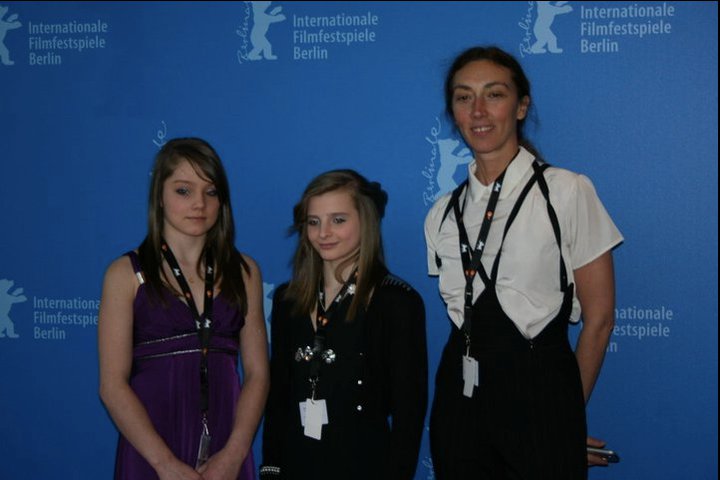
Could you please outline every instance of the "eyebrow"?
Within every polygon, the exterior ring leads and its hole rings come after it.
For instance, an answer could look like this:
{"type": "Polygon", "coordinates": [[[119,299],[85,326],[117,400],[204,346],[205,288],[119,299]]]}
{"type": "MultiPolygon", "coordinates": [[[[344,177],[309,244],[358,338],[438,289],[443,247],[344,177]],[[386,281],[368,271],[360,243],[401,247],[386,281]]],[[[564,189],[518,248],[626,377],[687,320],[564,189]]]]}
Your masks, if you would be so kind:
{"type": "MultiPolygon", "coordinates": [[[[481,88],[486,89],[491,88],[499,85],[504,87],[510,89],[510,86],[506,83],[502,81],[492,81],[482,86],[484,87],[481,88]]],[[[471,90],[473,89],[469,86],[464,84],[456,84],[458,85],[453,85],[453,90],[458,89],[471,90]]]]}
{"type": "MultiPolygon", "coordinates": [[[[323,216],[332,216],[345,215],[349,215],[349,213],[347,212],[331,212],[323,216]]],[[[324,215],[316,215],[308,213],[307,216],[309,218],[319,218],[324,215]]]]}
{"type": "Polygon", "coordinates": [[[205,180],[198,182],[194,180],[191,180],[182,178],[178,178],[171,181],[175,184],[179,183],[192,184],[194,185],[199,184],[204,184],[212,186],[216,186],[213,182],[209,182],[205,180]]]}

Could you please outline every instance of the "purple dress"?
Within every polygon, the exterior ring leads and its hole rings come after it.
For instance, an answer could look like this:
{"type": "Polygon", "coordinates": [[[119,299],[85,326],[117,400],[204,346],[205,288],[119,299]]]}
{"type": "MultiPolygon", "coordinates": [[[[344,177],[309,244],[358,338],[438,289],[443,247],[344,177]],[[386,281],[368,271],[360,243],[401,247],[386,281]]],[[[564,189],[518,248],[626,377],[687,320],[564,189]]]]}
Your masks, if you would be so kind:
{"type": "MultiPolygon", "coordinates": [[[[134,319],[133,334],[134,351],[130,385],[144,406],[156,430],[179,459],[194,468],[196,462],[201,431],[200,392],[200,361],[199,340],[190,308],[166,289],[162,292],[166,305],[157,301],[151,302],[146,284],[140,284],[133,306],[134,319]]],[[[208,424],[211,437],[210,455],[214,454],[226,444],[233,427],[236,406],[241,390],[238,372],[239,333],[245,321],[238,309],[230,305],[221,295],[213,303],[213,329],[208,357],[209,397],[208,424]]],[[[154,470],[129,442],[121,434],[118,445],[114,479],[133,480],[149,480],[159,478],[154,470]]],[[[250,480],[255,479],[252,453],[250,450],[237,479],[250,480]]],[[[135,271],[140,271],[136,253],[130,251],[129,255],[135,271]]]]}

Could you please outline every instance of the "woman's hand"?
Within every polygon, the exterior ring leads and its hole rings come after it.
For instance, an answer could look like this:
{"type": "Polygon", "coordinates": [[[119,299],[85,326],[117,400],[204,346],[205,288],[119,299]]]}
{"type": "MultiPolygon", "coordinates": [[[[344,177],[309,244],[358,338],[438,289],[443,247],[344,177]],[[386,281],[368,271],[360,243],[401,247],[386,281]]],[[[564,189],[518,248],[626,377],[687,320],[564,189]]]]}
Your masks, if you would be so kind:
{"type": "Polygon", "coordinates": [[[176,458],[174,458],[169,461],[164,463],[155,468],[160,480],[205,480],[203,476],[188,465],[176,458]]]}
{"type": "MultiPolygon", "coordinates": [[[[588,453],[587,456],[588,466],[608,466],[608,461],[602,457],[596,454],[588,453]]],[[[604,441],[588,436],[586,442],[587,446],[599,448],[604,448],[606,444],[604,441]]]]}
{"type": "Polygon", "coordinates": [[[237,480],[244,458],[235,458],[226,451],[224,448],[209,458],[207,462],[200,467],[198,471],[202,476],[202,480],[237,480]]]}

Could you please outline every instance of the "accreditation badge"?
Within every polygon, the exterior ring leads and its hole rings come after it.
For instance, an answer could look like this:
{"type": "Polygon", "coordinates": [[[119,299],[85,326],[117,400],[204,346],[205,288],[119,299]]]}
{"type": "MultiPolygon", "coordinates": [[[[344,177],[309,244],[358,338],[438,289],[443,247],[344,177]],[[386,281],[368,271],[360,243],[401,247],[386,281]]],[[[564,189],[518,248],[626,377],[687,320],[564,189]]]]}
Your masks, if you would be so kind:
{"type": "Polygon", "coordinates": [[[477,360],[468,355],[464,355],[462,364],[463,368],[463,380],[464,384],[463,391],[463,395],[469,398],[471,398],[473,394],[473,389],[479,385],[479,368],[477,360]]]}
{"type": "Polygon", "coordinates": [[[309,437],[319,440],[321,439],[322,431],[322,426],[329,423],[328,418],[326,402],[324,399],[318,399],[314,400],[309,398],[304,402],[299,402],[301,422],[304,428],[304,434],[309,437]]]}

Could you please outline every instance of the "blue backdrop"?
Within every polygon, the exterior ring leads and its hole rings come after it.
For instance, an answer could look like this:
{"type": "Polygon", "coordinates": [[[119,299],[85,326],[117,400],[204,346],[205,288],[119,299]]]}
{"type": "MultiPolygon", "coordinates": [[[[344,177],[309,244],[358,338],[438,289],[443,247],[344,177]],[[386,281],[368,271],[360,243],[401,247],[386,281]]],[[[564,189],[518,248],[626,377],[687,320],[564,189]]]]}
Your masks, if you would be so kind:
{"type": "MultiPolygon", "coordinates": [[[[239,234],[236,246],[256,259],[263,270],[266,295],[287,278],[294,239],[285,236],[294,203],[311,177],[330,168],[351,167],[382,183],[391,197],[383,227],[390,268],[419,289],[427,305],[430,365],[433,376],[449,326],[434,278],[426,276],[423,219],[433,200],[465,176],[469,155],[443,115],[442,76],[453,56],[472,44],[495,43],[519,56],[532,80],[537,118],[527,132],[551,163],[589,175],[627,241],[616,251],[617,323],[599,382],[588,407],[589,430],[621,453],[622,462],[607,469],[592,469],[591,479],[717,479],[717,365],[718,7],[716,2],[271,2],[0,2],[0,161],[2,165],[0,259],[0,417],[2,478],[111,478],[117,433],[98,397],[96,326],[102,275],[109,261],[141,242],[146,226],[146,201],[152,156],[170,136],[203,136],[217,148],[228,169],[239,234]]],[[[434,479],[425,436],[416,479],[434,479]]]]}

